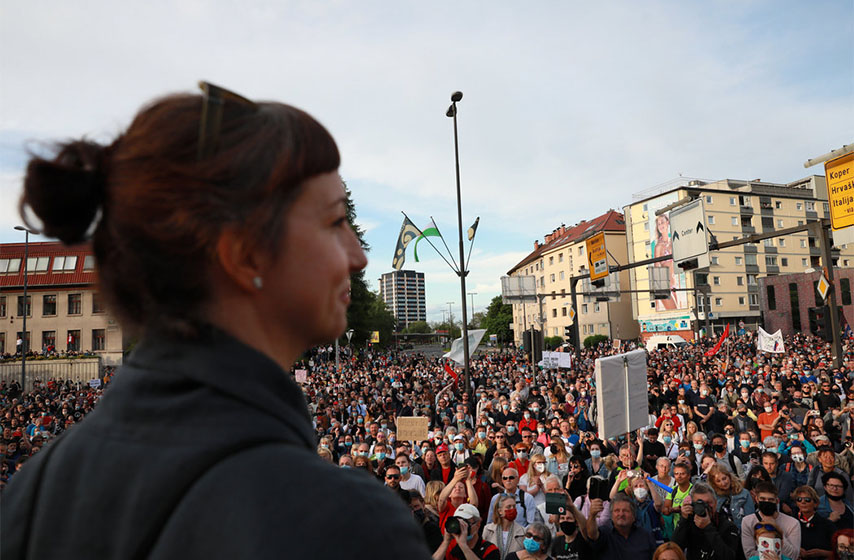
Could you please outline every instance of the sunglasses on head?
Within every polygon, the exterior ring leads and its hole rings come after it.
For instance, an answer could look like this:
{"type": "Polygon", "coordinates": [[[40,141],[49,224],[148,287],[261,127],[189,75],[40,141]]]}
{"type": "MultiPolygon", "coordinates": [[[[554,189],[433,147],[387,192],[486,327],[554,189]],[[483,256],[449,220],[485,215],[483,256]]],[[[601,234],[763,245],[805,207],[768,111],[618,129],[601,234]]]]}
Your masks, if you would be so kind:
{"type": "Polygon", "coordinates": [[[199,86],[203,93],[203,100],[198,142],[197,159],[201,161],[215,153],[221,130],[224,106],[227,101],[238,103],[254,111],[258,110],[258,105],[252,101],[234,92],[207,82],[201,81],[199,86]]]}

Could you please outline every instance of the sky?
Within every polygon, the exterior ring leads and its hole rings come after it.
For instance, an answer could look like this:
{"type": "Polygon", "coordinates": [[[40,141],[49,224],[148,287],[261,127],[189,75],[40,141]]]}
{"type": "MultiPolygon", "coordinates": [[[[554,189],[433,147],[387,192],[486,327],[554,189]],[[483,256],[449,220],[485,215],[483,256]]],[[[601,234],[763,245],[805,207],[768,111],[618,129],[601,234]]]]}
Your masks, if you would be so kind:
{"type": "MultiPolygon", "coordinates": [[[[824,171],[820,166],[804,170],[802,162],[854,141],[854,4],[851,0],[613,1],[606,2],[477,0],[464,2],[234,0],[26,2],[0,1],[0,242],[22,241],[16,207],[28,152],[53,140],[85,137],[109,143],[144,103],[164,93],[193,91],[201,78],[255,99],[284,101],[310,112],[333,133],[342,154],[341,174],[351,191],[370,250],[366,276],[375,290],[380,274],[389,271],[404,212],[422,229],[434,218],[458,261],[453,122],[445,116],[453,91],[464,92],[458,108],[463,231],[481,217],[470,260],[466,291],[474,293],[474,311],[482,311],[500,291],[500,277],[533,250],[533,242],[563,224],[570,225],[631,203],[631,195],[682,176],[713,180],[725,178],[787,182],[824,171]]],[[[441,321],[449,308],[457,320],[461,314],[459,278],[423,241],[417,264],[410,248],[405,267],[425,272],[428,321],[441,321]]]]}

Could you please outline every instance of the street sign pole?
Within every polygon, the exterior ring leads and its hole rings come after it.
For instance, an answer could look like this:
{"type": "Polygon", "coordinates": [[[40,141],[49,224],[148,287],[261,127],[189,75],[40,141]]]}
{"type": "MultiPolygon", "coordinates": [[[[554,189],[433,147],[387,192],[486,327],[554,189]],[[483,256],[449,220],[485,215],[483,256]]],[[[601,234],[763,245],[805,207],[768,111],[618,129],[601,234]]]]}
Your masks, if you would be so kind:
{"type": "Polygon", "coordinates": [[[821,222],[810,222],[812,236],[819,238],[820,243],[821,257],[822,263],[826,269],[827,278],[830,285],[830,290],[828,296],[830,322],[832,337],[832,356],[834,368],[841,368],[842,362],[842,354],[840,324],[838,312],[836,292],[834,281],[833,266],[831,258],[831,251],[828,232],[821,222]]]}

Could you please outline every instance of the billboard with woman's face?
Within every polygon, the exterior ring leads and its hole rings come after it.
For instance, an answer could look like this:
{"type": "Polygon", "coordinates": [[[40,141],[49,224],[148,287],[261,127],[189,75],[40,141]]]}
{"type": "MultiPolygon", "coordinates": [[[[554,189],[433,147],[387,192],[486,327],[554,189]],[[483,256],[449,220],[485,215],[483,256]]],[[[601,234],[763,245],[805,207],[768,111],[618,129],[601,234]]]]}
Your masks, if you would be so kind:
{"type": "MultiPolygon", "coordinates": [[[[656,217],[655,212],[659,209],[678,201],[678,193],[670,193],[649,201],[647,205],[649,224],[650,241],[653,257],[672,255],[672,245],[669,212],[656,217]]],[[[687,291],[672,291],[667,299],[656,300],[656,311],[668,311],[688,308],[687,291]]],[[[672,260],[665,260],[654,264],[654,266],[668,268],[671,288],[687,288],[686,274],[682,270],[675,266],[672,260]]]]}

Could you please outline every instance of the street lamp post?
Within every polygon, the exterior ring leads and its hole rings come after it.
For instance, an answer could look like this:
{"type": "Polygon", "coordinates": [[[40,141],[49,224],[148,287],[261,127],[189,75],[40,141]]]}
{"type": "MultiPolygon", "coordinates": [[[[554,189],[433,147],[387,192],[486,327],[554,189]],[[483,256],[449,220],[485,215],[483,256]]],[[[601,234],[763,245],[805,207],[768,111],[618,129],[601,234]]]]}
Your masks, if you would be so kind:
{"type": "Polygon", "coordinates": [[[471,305],[471,309],[472,317],[475,313],[475,309],[473,297],[478,294],[475,292],[468,292],[469,297],[470,295],[471,305]]]}
{"type": "Polygon", "coordinates": [[[456,91],[451,96],[451,103],[445,115],[453,119],[455,159],[457,204],[460,260],[458,274],[460,278],[461,286],[462,328],[462,334],[464,357],[465,393],[470,393],[471,387],[467,314],[465,298],[466,294],[465,278],[467,274],[465,267],[465,260],[463,240],[463,231],[461,201],[460,178],[459,153],[457,122],[457,104],[463,97],[462,92],[456,91]]]}
{"type": "Polygon", "coordinates": [[[22,226],[14,226],[15,231],[25,231],[25,253],[24,257],[23,302],[22,343],[21,345],[22,353],[21,384],[23,393],[26,393],[26,354],[28,350],[27,322],[28,310],[28,245],[29,233],[38,234],[38,231],[28,229],[22,226]]]}

